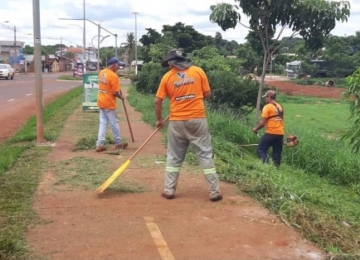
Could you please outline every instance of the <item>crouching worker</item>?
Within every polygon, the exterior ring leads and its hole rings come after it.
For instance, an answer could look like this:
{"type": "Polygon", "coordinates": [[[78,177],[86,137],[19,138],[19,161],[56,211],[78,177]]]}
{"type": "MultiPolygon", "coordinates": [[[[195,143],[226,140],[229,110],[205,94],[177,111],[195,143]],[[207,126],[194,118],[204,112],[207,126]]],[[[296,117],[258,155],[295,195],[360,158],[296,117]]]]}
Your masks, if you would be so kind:
{"type": "Polygon", "coordinates": [[[269,90],[264,94],[265,102],[267,103],[264,107],[262,111],[262,118],[260,122],[257,126],[252,129],[253,132],[257,134],[257,131],[261,129],[265,126],[266,127],[265,134],[261,138],[257,150],[259,157],[263,160],[264,164],[268,162],[267,153],[268,149],[272,146],[272,158],[274,165],[278,168],[281,162],[281,157],[283,145],[284,129],[284,125],[283,118],[284,112],[283,108],[280,104],[276,102],[276,95],[275,91],[269,90]]]}
{"type": "Polygon", "coordinates": [[[155,108],[157,121],[156,126],[162,128],[164,124],[161,111],[163,99],[169,96],[170,102],[170,114],[168,130],[168,135],[167,158],[165,174],[165,188],[162,196],[167,199],[173,199],[175,194],[180,170],[190,143],[193,145],[199,163],[202,168],[209,190],[209,196],[211,201],[217,201],[222,199],[219,187],[219,179],[212,158],[212,151],[211,138],[205,114],[204,98],[210,98],[211,92],[207,77],[205,73],[201,68],[194,66],[186,60],[185,56],[181,51],[173,49],[169,52],[162,62],[162,67],[170,67],[170,70],[163,76],[156,94],[155,103],[155,108]]]}

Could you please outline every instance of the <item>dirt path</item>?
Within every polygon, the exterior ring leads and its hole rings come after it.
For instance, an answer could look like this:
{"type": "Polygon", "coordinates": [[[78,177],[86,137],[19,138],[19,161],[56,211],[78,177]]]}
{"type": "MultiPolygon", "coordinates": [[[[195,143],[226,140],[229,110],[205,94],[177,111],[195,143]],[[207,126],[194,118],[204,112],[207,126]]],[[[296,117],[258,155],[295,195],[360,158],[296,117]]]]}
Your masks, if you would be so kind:
{"type": "Polygon", "coordinates": [[[341,94],[346,90],[342,88],[332,87],[324,87],[304,85],[297,84],[291,81],[284,81],[268,80],[270,81],[266,81],[266,85],[277,88],[278,89],[283,93],[287,95],[302,96],[309,96],[323,98],[332,98],[339,99],[341,98],[341,94]]]}
{"type": "MultiPolygon", "coordinates": [[[[73,152],[79,133],[79,124],[88,114],[78,109],[67,121],[53,151],[48,155],[47,160],[52,167],[45,168],[34,202],[34,208],[40,218],[39,224],[32,227],[27,234],[27,242],[31,252],[47,259],[207,259],[323,259],[323,253],[276,217],[251,199],[243,194],[233,185],[221,182],[221,188],[225,199],[215,203],[209,201],[205,182],[200,169],[195,167],[183,166],[175,200],[166,200],[160,196],[163,187],[164,161],[166,149],[162,143],[162,133],[157,133],[133,161],[116,182],[126,186],[136,187],[134,192],[117,192],[110,189],[105,191],[105,198],[98,198],[95,194],[94,189],[88,190],[59,183],[62,174],[70,174],[73,161],[98,160],[105,160],[112,171],[108,170],[108,176],[128,158],[154,130],[140,120],[142,115],[127,106],[136,143],[129,143],[129,149],[117,156],[96,153],[92,151],[73,152]],[[54,169],[61,164],[63,173],[56,175],[54,169]]],[[[130,141],[130,135],[126,121],[122,116],[120,126],[124,136],[130,141]]],[[[90,127],[97,128],[97,124],[90,127]]]]}

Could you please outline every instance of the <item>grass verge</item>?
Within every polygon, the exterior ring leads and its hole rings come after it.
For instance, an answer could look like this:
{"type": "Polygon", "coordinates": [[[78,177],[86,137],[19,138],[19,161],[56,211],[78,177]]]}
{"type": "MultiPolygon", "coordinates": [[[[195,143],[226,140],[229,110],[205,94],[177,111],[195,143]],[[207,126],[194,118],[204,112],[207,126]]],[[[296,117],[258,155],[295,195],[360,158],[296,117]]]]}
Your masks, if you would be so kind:
{"type": "MultiPolygon", "coordinates": [[[[359,245],[360,241],[360,194],[356,192],[358,188],[339,184],[317,174],[315,164],[312,170],[305,171],[291,164],[291,160],[281,166],[280,170],[276,170],[272,165],[263,165],[256,156],[256,148],[240,148],[238,144],[255,143],[259,140],[251,133],[250,128],[242,119],[234,115],[213,111],[207,111],[208,122],[211,130],[215,164],[221,179],[238,184],[239,188],[261,203],[277,215],[287,224],[300,232],[308,239],[312,241],[329,254],[329,259],[360,259],[359,245]]],[[[152,102],[153,95],[143,95],[130,88],[128,100],[134,108],[143,114],[143,120],[153,126],[156,121],[152,102]]],[[[310,144],[317,144],[320,137],[325,141],[333,141],[319,135],[306,140],[310,144]]],[[[317,160],[313,153],[309,153],[303,158],[304,162],[317,160]]],[[[194,154],[190,152],[185,159],[190,163],[197,163],[194,154]]],[[[319,120],[328,112],[324,108],[322,113],[317,116],[315,120],[319,120]]],[[[342,152],[333,146],[329,146],[340,154],[342,152]]],[[[167,114],[167,110],[164,108],[163,116],[167,114]]],[[[312,131],[321,131],[314,127],[312,131]]],[[[345,161],[347,167],[352,167],[345,161]]],[[[320,149],[319,153],[326,153],[320,149]]],[[[292,116],[288,112],[286,116],[292,116]]],[[[296,153],[290,156],[296,157],[296,153]]]]}
{"type": "MultiPolygon", "coordinates": [[[[0,145],[0,250],[0,259],[27,259],[32,258],[27,253],[25,241],[25,233],[28,226],[36,221],[36,215],[32,208],[32,199],[38,185],[44,163],[45,155],[52,150],[47,147],[39,147],[35,146],[36,134],[36,119],[32,116],[22,129],[9,139],[0,145]]],[[[52,141],[57,138],[66,120],[82,100],[82,88],[78,87],[70,91],[44,108],[44,124],[47,141],[52,141]]]]}

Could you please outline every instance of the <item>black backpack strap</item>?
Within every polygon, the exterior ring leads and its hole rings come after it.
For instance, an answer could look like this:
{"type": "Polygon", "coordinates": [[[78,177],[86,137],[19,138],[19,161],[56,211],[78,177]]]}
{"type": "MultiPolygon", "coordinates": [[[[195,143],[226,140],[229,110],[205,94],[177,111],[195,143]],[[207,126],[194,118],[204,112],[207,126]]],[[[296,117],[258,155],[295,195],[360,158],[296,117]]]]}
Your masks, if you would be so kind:
{"type": "Polygon", "coordinates": [[[275,107],[278,112],[278,113],[279,114],[268,117],[268,119],[276,117],[281,117],[279,118],[283,119],[283,115],[284,111],[283,112],[283,107],[279,104],[281,106],[282,110],[281,112],[280,110],[277,106],[276,104],[272,103],[271,104],[275,106],[275,107]]]}

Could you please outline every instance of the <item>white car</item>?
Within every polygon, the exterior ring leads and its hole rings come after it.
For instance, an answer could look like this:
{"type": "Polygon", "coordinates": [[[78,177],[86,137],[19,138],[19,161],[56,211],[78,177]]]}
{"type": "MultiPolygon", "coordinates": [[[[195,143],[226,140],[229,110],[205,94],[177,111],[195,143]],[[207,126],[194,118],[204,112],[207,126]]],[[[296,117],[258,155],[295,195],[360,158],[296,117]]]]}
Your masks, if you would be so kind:
{"type": "Polygon", "coordinates": [[[0,64],[0,78],[6,78],[7,80],[11,78],[12,79],[14,79],[15,73],[14,69],[8,64],[0,64]]]}

